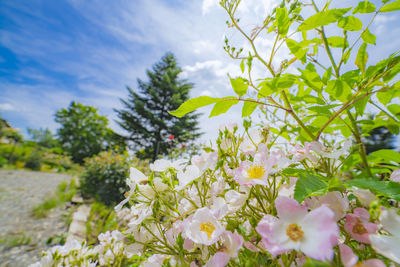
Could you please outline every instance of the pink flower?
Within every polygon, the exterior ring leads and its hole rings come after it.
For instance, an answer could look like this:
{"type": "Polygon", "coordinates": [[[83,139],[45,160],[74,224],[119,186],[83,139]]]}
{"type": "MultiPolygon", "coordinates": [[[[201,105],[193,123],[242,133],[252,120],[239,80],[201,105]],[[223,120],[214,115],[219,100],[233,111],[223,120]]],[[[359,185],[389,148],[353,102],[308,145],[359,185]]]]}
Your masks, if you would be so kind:
{"type": "Polygon", "coordinates": [[[391,175],[390,178],[392,181],[399,182],[400,184],[400,169],[396,169],[398,170],[394,170],[391,175]]]}
{"type": "Polygon", "coordinates": [[[261,220],[255,230],[262,236],[262,241],[269,252],[274,256],[293,249],[302,251],[307,256],[317,260],[331,260],[334,255],[333,247],[337,244],[339,233],[339,229],[334,219],[334,213],[328,207],[323,206],[308,212],[305,206],[300,206],[296,200],[284,196],[280,196],[276,199],[275,204],[279,219],[270,215],[265,215],[261,220]]]}
{"type": "Polygon", "coordinates": [[[348,199],[339,192],[337,191],[333,191],[335,192],[329,192],[325,195],[321,196],[317,196],[306,199],[307,206],[311,208],[312,209],[319,207],[322,205],[326,205],[327,206],[333,211],[335,215],[334,219],[337,221],[341,219],[349,209],[349,203],[348,199]]]}
{"type": "Polygon", "coordinates": [[[362,208],[357,208],[353,210],[353,214],[346,214],[346,221],[344,225],[344,229],[357,241],[365,243],[370,244],[369,234],[375,234],[378,228],[377,224],[371,223],[369,221],[369,213],[366,209],[362,208]]]}
{"type": "Polygon", "coordinates": [[[273,157],[268,158],[268,154],[263,152],[255,154],[253,162],[247,161],[242,161],[237,169],[235,169],[235,174],[234,179],[241,185],[258,185],[256,184],[264,185],[268,185],[267,180],[268,182],[268,177],[273,167],[277,162],[277,158],[273,157]]]}
{"type": "Polygon", "coordinates": [[[339,247],[341,260],[344,266],[345,267],[361,266],[370,267],[384,267],[386,266],[381,260],[377,259],[369,259],[363,262],[357,264],[358,260],[358,258],[353,252],[351,248],[344,244],[340,244],[339,247]]]}
{"type": "Polygon", "coordinates": [[[230,256],[227,254],[223,252],[217,252],[213,257],[209,259],[205,266],[206,267],[222,267],[226,266],[229,262],[230,260],[230,256]]]}

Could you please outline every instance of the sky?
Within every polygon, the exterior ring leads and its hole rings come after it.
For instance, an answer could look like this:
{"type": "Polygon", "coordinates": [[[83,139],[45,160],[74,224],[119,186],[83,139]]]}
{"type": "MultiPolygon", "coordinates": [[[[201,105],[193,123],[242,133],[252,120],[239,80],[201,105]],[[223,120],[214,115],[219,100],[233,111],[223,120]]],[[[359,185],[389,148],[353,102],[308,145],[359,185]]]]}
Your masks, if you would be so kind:
{"type": "MultiPolygon", "coordinates": [[[[218,97],[233,95],[227,74],[233,77],[240,75],[239,62],[230,59],[223,49],[224,36],[248,48],[240,34],[227,28],[225,22],[227,18],[225,11],[218,5],[219,0],[115,0],[111,1],[89,0],[59,0],[55,1],[33,0],[2,0],[0,4],[0,114],[14,126],[26,134],[26,128],[50,128],[54,133],[59,126],[53,119],[57,110],[67,107],[72,100],[97,107],[100,114],[109,118],[111,129],[122,132],[116,122],[116,113],[112,110],[122,108],[120,100],[127,97],[126,86],[137,89],[137,79],[147,80],[145,72],[167,52],[173,52],[183,70],[181,77],[193,82],[195,86],[191,93],[192,98],[202,95],[218,97]]],[[[396,51],[400,46],[400,14],[396,12],[384,16],[379,15],[370,30],[377,35],[377,48],[369,48],[371,63],[396,51]]],[[[263,20],[264,16],[278,0],[243,0],[238,12],[244,29],[248,32],[263,20]]],[[[241,117],[240,106],[225,115],[209,119],[207,118],[211,108],[206,108],[199,110],[204,114],[200,120],[200,127],[205,134],[202,140],[207,140],[216,136],[221,122],[235,121],[240,123],[241,117]]],[[[273,41],[263,37],[256,44],[266,55],[272,46],[273,41]]],[[[265,77],[265,69],[255,68],[256,77],[265,77]]],[[[334,5],[342,3],[348,5],[350,1],[336,0],[334,5]]],[[[282,58],[289,52],[284,50],[276,58],[282,58]]]]}

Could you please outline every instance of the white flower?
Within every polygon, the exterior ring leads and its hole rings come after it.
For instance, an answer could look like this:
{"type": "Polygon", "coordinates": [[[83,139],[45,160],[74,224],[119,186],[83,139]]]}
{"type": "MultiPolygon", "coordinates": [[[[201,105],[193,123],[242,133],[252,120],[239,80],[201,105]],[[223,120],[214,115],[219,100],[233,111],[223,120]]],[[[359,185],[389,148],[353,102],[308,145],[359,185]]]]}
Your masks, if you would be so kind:
{"type": "Polygon", "coordinates": [[[328,148],[326,147],[322,144],[316,141],[311,142],[311,149],[319,154],[324,157],[333,159],[337,159],[342,155],[346,154],[351,147],[352,143],[352,139],[347,139],[342,145],[340,149],[338,148],[338,144],[337,144],[332,148],[328,148]]]}
{"type": "Polygon", "coordinates": [[[247,197],[247,194],[242,194],[234,190],[229,190],[231,191],[226,192],[225,197],[230,212],[234,212],[238,210],[243,206],[246,201],[247,197]]]}
{"type": "Polygon", "coordinates": [[[155,191],[161,192],[166,190],[167,188],[168,190],[168,185],[167,185],[164,183],[163,183],[161,178],[158,177],[153,180],[154,188],[157,190],[155,191]]]}
{"type": "Polygon", "coordinates": [[[158,159],[152,164],[150,164],[150,169],[153,171],[159,172],[163,172],[170,168],[172,168],[179,171],[183,169],[186,162],[187,161],[182,159],[174,162],[164,159],[158,159]]]}
{"type": "Polygon", "coordinates": [[[158,254],[154,254],[145,261],[141,266],[144,267],[155,267],[162,266],[163,262],[167,256],[168,255],[158,254]]]}
{"type": "Polygon", "coordinates": [[[179,181],[179,186],[175,188],[178,190],[179,190],[183,189],[185,186],[202,175],[199,168],[197,166],[193,165],[188,165],[190,166],[187,166],[185,171],[179,171],[177,175],[177,177],[179,181]]]}
{"type": "Polygon", "coordinates": [[[364,207],[369,207],[370,203],[375,199],[375,195],[372,193],[367,189],[363,189],[355,188],[354,190],[353,188],[353,193],[361,203],[364,207]]]}
{"type": "Polygon", "coordinates": [[[397,214],[398,210],[394,208],[382,210],[380,219],[384,230],[388,232],[393,235],[377,235],[379,234],[369,235],[371,245],[375,251],[392,260],[396,262],[396,263],[400,263],[400,215],[397,214]]]}
{"type": "Polygon", "coordinates": [[[259,143],[263,140],[260,130],[257,128],[252,128],[248,130],[248,135],[246,136],[245,137],[243,141],[240,145],[240,149],[245,153],[252,153],[256,151],[259,143]]]}
{"type": "Polygon", "coordinates": [[[147,178],[142,172],[137,169],[133,167],[130,167],[130,175],[126,182],[127,182],[127,185],[131,188],[129,189],[134,190],[136,185],[143,181],[146,181],[147,179],[147,178]]]}
{"type": "Polygon", "coordinates": [[[216,166],[218,158],[218,153],[216,152],[206,152],[204,150],[200,156],[193,156],[191,163],[196,166],[203,172],[208,169],[214,169],[216,166]]]}
{"type": "Polygon", "coordinates": [[[205,207],[197,210],[190,221],[185,229],[185,236],[194,242],[198,244],[210,245],[217,242],[224,229],[218,221],[216,217],[212,214],[211,210],[205,207]]]}

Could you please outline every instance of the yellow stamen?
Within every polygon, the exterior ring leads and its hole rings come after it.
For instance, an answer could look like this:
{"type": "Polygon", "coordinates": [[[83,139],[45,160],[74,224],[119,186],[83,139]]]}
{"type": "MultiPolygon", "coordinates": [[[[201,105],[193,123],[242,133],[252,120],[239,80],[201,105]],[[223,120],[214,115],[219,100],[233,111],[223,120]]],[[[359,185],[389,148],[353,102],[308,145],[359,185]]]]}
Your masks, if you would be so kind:
{"type": "Polygon", "coordinates": [[[356,218],[356,222],[352,229],[353,233],[361,235],[368,233],[367,229],[364,226],[360,220],[361,219],[356,218]]]}
{"type": "Polygon", "coordinates": [[[263,178],[264,175],[266,171],[262,165],[257,165],[259,164],[252,166],[247,169],[248,179],[250,180],[255,179],[259,179],[263,178]]]}
{"type": "Polygon", "coordinates": [[[200,231],[202,231],[206,233],[208,237],[209,241],[211,238],[211,236],[213,232],[214,232],[216,228],[212,223],[208,221],[209,222],[203,223],[201,223],[200,227],[200,231]]]}
{"type": "Polygon", "coordinates": [[[295,223],[294,223],[292,224],[291,224],[287,227],[286,232],[287,236],[293,241],[297,242],[298,241],[304,236],[304,232],[303,232],[301,227],[295,223]]]}

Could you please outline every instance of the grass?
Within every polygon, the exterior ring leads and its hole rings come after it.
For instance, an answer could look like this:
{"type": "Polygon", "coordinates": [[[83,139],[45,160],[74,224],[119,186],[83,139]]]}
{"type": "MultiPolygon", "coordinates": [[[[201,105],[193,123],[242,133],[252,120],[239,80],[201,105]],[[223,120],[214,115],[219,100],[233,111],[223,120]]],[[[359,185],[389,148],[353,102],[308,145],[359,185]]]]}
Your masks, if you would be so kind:
{"type": "Polygon", "coordinates": [[[72,198],[75,194],[77,190],[77,187],[75,179],[72,179],[69,183],[65,181],[60,183],[57,188],[56,194],[55,195],[50,197],[43,202],[33,208],[32,213],[32,215],[36,218],[42,218],[47,217],[49,211],[61,205],[66,202],[71,201],[72,198]]]}
{"type": "Polygon", "coordinates": [[[0,243],[9,248],[25,245],[29,245],[31,241],[31,238],[22,233],[19,234],[9,234],[5,235],[1,240],[0,238],[0,243]]]}
{"type": "Polygon", "coordinates": [[[95,244],[99,241],[97,238],[99,234],[110,230],[110,231],[118,229],[118,220],[115,213],[114,209],[103,204],[99,202],[95,202],[91,205],[91,209],[86,225],[86,239],[89,245],[95,244]]]}

